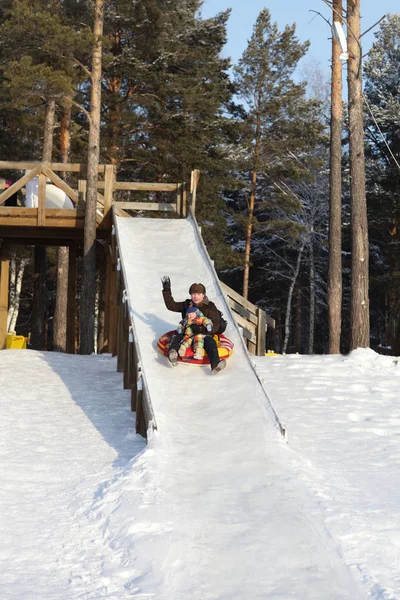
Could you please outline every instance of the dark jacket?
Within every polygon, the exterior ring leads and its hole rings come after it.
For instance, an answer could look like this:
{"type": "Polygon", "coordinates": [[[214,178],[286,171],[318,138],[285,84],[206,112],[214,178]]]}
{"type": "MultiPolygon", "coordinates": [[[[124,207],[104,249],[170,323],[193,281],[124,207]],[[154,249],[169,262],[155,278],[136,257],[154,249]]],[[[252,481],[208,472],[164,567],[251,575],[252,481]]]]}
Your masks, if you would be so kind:
{"type": "MultiPolygon", "coordinates": [[[[216,334],[220,327],[220,314],[214,303],[209,300],[207,296],[204,296],[203,302],[197,305],[196,305],[203,314],[206,317],[212,321],[213,325],[211,333],[216,334]]],[[[190,298],[182,302],[177,302],[174,300],[170,291],[163,290],[163,296],[165,304],[168,310],[175,312],[179,312],[182,314],[182,318],[185,318],[187,308],[194,304],[190,298]]],[[[204,333],[207,333],[206,329],[204,327],[204,333]]]]}

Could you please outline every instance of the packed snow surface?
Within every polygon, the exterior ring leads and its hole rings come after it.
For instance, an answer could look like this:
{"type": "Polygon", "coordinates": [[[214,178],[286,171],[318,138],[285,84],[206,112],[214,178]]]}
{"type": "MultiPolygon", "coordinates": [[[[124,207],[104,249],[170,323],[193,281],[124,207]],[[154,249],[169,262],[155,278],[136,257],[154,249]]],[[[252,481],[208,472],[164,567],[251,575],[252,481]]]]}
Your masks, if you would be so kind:
{"type": "Polygon", "coordinates": [[[304,356],[290,355],[283,357],[253,358],[259,373],[280,417],[287,422],[289,446],[303,459],[304,476],[319,499],[326,527],[339,543],[344,560],[356,570],[369,597],[390,600],[400,598],[400,360],[396,357],[381,356],[368,349],[359,349],[346,356],[304,356]]]}
{"type": "Polygon", "coordinates": [[[272,421],[269,401],[240,342],[238,330],[230,322],[227,333],[236,346],[227,368],[213,377],[208,367],[172,366],[157,351],[157,338],[178,323],[181,315],[165,310],[160,291],[160,276],[170,275],[175,299],[185,299],[191,282],[203,281],[210,297],[227,314],[225,303],[190,221],[174,220],[162,228],[162,220],[128,219],[118,222],[117,235],[136,338],[158,425],[147,446],[134,432],[134,415],[130,410],[130,393],[122,388],[122,376],[116,372],[116,360],[107,355],[86,357],[24,351],[0,351],[0,600],[118,600],[128,598],[167,600],[266,600],[400,599],[399,522],[399,421],[396,409],[399,369],[392,359],[359,350],[348,357],[280,357],[255,359],[259,374],[279,416],[287,423],[289,443],[284,442],[272,421]]]}

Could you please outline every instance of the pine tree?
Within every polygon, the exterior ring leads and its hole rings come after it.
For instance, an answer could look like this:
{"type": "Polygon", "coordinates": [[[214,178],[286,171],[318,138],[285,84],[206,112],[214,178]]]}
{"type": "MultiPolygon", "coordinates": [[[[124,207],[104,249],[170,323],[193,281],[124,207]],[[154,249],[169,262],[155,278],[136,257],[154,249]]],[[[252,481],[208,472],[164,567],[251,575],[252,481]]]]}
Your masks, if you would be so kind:
{"type": "MultiPolygon", "coordinates": [[[[375,291],[371,296],[371,312],[374,316],[372,333],[378,344],[385,325],[391,326],[398,318],[400,267],[400,119],[400,16],[396,14],[386,16],[375,35],[375,39],[365,64],[365,92],[367,104],[365,111],[366,130],[367,190],[369,217],[369,230],[372,243],[370,256],[371,288],[375,291]]],[[[393,330],[385,336],[385,344],[393,345],[393,330]]]]}
{"type": "Polygon", "coordinates": [[[304,84],[295,84],[291,78],[299,61],[308,49],[309,43],[301,44],[295,36],[295,25],[288,26],[280,33],[276,23],[272,23],[269,10],[264,8],[260,13],[255,24],[252,36],[246,49],[235,70],[235,82],[240,96],[246,104],[247,110],[246,121],[248,128],[247,153],[247,168],[249,173],[247,222],[246,227],[245,258],[243,282],[243,296],[248,297],[251,245],[253,230],[256,220],[256,207],[257,203],[277,202],[277,194],[273,192],[273,186],[281,194],[280,203],[292,212],[298,205],[294,196],[284,190],[288,182],[305,177],[305,172],[300,155],[303,159],[308,151],[314,147],[322,131],[322,125],[316,114],[317,104],[314,100],[307,100],[304,84]]]}

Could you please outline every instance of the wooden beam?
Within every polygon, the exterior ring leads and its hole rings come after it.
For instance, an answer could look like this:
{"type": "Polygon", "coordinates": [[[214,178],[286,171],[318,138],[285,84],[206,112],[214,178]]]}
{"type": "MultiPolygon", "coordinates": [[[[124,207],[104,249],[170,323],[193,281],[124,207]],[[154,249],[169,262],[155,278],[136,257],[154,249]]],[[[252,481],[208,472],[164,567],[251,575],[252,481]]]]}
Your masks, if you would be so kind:
{"type": "Polygon", "coordinates": [[[115,170],[113,165],[106,165],[105,171],[104,202],[104,217],[106,217],[111,209],[113,198],[113,188],[114,184],[115,170]]]}
{"type": "Polygon", "coordinates": [[[64,180],[59,177],[47,166],[43,164],[43,173],[59,188],[74,202],[78,205],[78,193],[73,190],[64,180]]]}
{"type": "Polygon", "coordinates": [[[244,318],[249,321],[250,321],[255,325],[257,325],[258,321],[256,315],[255,315],[250,311],[244,307],[235,300],[229,297],[228,298],[228,302],[233,311],[234,311],[239,314],[244,318]]]}
{"type": "MultiPolygon", "coordinates": [[[[139,191],[151,191],[168,192],[172,192],[177,191],[180,184],[172,183],[157,183],[135,182],[114,182],[113,187],[114,190],[139,191]]],[[[98,189],[105,189],[106,181],[98,181],[98,189]]]]}
{"type": "Polygon", "coordinates": [[[105,248],[106,273],[105,292],[105,298],[104,321],[104,347],[106,352],[109,352],[109,342],[110,320],[110,295],[111,281],[112,259],[111,255],[112,251],[111,242],[107,240],[105,248]]]}
{"type": "Polygon", "coordinates": [[[40,227],[44,227],[46,224],[46,176],[42,171],[39,175],[38,194],[38,212],[37,225],[40,227]]]}
{"type": "Polygon", "coordinates": [[[257,356],[264,356],[266,351],[266,313],[260,308],[258,308],[258,314],[257,337],[257,356]]]}
{"type": "Polygon", "coordinates": [[[9,251],[8,242],[3,241],[0,251],[0,350],[5,349],[6,345],[7,328],[8,306],[9,282],[9,251]]]}
{"type": "Polygon", "coordinates": [[[126,202],[121,201],[113,203],[117,207],[126,210],[131,210],[138,211],[142,210],[147,211],[176,212],[177,208],[177,204],[168,203],[134,202],[136,201],[126,202]]]}
{"type": "Polygon", "coordinates": [[[186,185],[185,181],[182,185],[182,215],[185,219],[187,215],[187,194],[186,185]]]}
{"type": "Polygon", "coordinates": [[[247,300],[245,300],[243,296],[242,296],[224,283],[220,282],[222,288],[225,293],[241,305],[246,308],[251,312],[256,315],[257,313],[257,309],[258,307],[247,300]]]}
{"type": "Polygon", "coordinates": [[[35,225],[33,220],[33,225],[25,227],[17,226],[12,227],[8,226],[0,225],[0,238],[22,239],[26,238],[38,240],[43,240],[44,244],[48,240],[59,238],[63,240],[68,240],[72,241],[75,240],[79,242],[83,239],[82,230],[77,228],[68,227],[64,228],[56,227],[50,227],[48,226],[39,230],[35,225]]]}
{"type": "MultiPolygon", "coordinates": [[[[50,169],[54,171],[73,172],[84,172],[87,170],[87,166],[85,163],[81,164],[77,163],[46,163],[50,169]]],[[[34,168],[38,164],[37,162],[27,161],[18,162],[12,161],[0,161],[0,170],[30,170],[34,168]]],[[[104,173],[105,169],[105,164],[98,164],[98,173],[104,173]]]]}
{"type": "Polygon", "coordinates": [[[75,354],[76,342],[76,281],[77,250],[76,245],[72,245],[69,249],[68,280],[68,290],[67,313],[67,353],[75,354]]]}
{"type": "Polygon", "coordinates": [[[182,187],[180,183],[177,188],[176,212],[177,212],[180,217],[182,213],[182,187]]]}
{"type": "Polygon", "coordinates": [[[23,187],[32,179],[38,175],[41,171],[42,167],[42,163],[31,163],[31,170],[22,177],[6,190],[0,194],[0,205],[4,203],[6,200],[23,187]]]}
{"type": "Polygon", "coordinates": [[[78,182],[78,208],[84,210],[86,206],[86,190],[87,184],[86,180],[79,179],[78,182]]]}

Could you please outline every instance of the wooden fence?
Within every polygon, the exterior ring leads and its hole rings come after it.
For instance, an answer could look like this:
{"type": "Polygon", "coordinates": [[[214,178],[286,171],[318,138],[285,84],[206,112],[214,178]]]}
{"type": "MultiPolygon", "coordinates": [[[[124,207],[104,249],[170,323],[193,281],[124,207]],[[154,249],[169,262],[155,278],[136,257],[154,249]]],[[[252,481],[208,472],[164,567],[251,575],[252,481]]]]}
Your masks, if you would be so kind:
{"type": "Polygon", "coordinates": [[[220,282],[221,286],[227,297],[228,303],[238,324],[242,330],[243,334],[249,353],[253,355],[264,356],[266,349],[266,335],[268,326],[275,328],[275,321],[260,308],[246,300],[238,293],[222,282],[220,282]]]}
{"type": "MultiPolygon", "coordinates": [[[[186,183],[161,183],[127,182],[117,181],[114,165],[99,165],[98,170],[99,175],[98,190],[104,190],[103,194],[98,193],[97,213],[96,217],[99,225],[107,216],[113,203],[117,209],[125,210],[173,212],[182,217],[187,217],[188,193],[186,183]],[[176,197],[175,202],[138,202],[133,199],[128,201],[114,201],[114,191],[142,191],[160,193],[164,192],[175,193],[176,197]]],[[[35,212],[38,225],[42,224],[46,216],[50,216],[50,211],[45,206],[45,187],[47,178],[58,187],[63,190],[74,203],[78,209],[84,209],[86,201],[86,165],[77,163],[47,163],[0,161],[0,170],[28,171],[6,190],[1,192],[5,187],[5,180],[0,178],[0,215],[11,217],[10,211],[1,206],[7,199],[20,190],[32,179],[37,176],[39,177],[39,205],[37,209],[26,209],[35,212]],[[74,189],[62,179],[56,175],[55,171],[66,173],[77,174],[77,189],[74,189]]],[[[196,193],[200,172],[196,170],[192,172],[189,193],[191,206],[195,211],[196,193]]],[[[34,212],[25,215],[18,214],[18,218],[32,216],[34,212]]],[[[25,210],[19,206],[19,211],[25,210]]]]}

